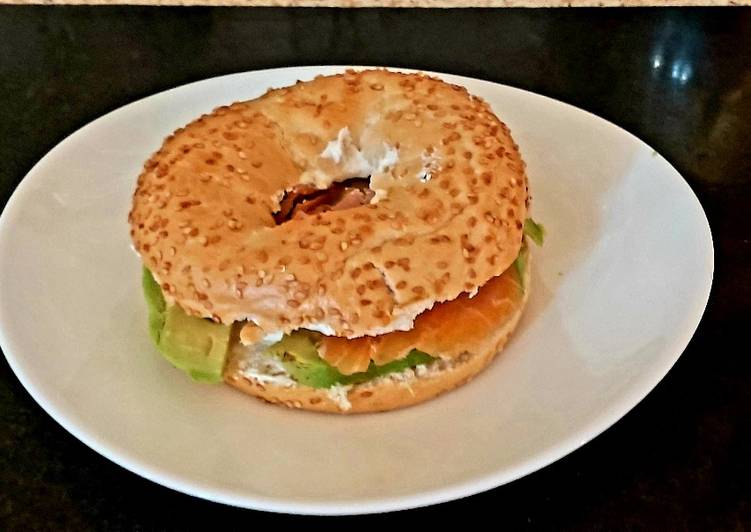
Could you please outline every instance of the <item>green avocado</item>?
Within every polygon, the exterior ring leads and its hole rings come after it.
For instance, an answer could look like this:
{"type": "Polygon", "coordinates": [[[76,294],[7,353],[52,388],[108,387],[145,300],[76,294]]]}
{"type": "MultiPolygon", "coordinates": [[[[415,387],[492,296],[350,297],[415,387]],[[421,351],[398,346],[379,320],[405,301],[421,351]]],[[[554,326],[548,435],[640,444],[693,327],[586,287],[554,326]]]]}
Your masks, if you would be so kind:
{"type": "Polygon", "coordinates": [[[153,341],[158,347],[161,332],[164,327],[164,317],[166,306],[161,290],[158,284],[154,279],[150,271],[144,267],[142,275],[142,285],[148,309],[148,315],[149,331],[153,341]]]}
{"type": "Polygon", "coordinates": [[[526,268],[527,259],[528,255],[528,249],[525,242],[523,243],[519,254],[515,260],[513,264],[514,270],[519,281],[522,291],[524,290],[524,272],[526,268]]]}
{"type": "Polygon", "coordinates": [[[414,349],[405,357],[388,363],[381,366],[377,366],[371,361],[369,368],[365,372],[357,373],[345,377],[345,384],[358,384],[382,376],[392,373],[398,373],[410,368],[420,365],[426,365],[436,360],[436,358],[421,351],[414,349]]]}
{"type": "Polygon", "coordinates": [[[267,349],[267,354],[279,358],[287,371],[296,382],[315,388],[327,388],[339,384],[345,385],[362,383],[386,374],[400,372],[411,367],[432,362],[436,358],[416,350],[411,351],[406,357],[380,366],[371,363],[367,371],[348,375],[343,374],[319,357],[316,342],[318,337],[317,333],[305,331],[297,331],[285,336],[278,342],[267,349]]]}
{"type": "Polygon", "coordinates": [[[269,347],[265,353],[281,360],[284,367],[293,379],[300,384],[316,388],[328,388],[339,383],[344,376],[336,369],[319,357],[316,342],[317,334],[299,331],[286,335],[278,342],[269,347]]]}
{"type": "Polygon", "coordinates": [[[188,315],[178,305],[166,306],[161,290],[148,269],[144,268],[143,275],[143,287],[149,310],[149,328],[151,336],[162,355],[176,367],[187,372],[194,380],[208,382],[221,382],[222,372],[226,359],[230,336],[230,326],[218,324],[210,320],[188,315]]]}
{"type": "Polygon", "coordinates": [[[524,234],[529,237],[534,241],[536,245],[541,246],[543,245],[544,240],[546,232],[544,226],[536,222],[531,218],[527,218],[524,223],[523,230],[524,234]]]}
{"type": "MultiPolygon", "coordinates": [[[[536,222],[531,218],[527,218],[524,223],[523,229],[524,235],[530,238],[537,246],[542,246],[546,232],[544,226],[536,222]]],[[[523,277],[528,255],[528,249],[526,243],[522,242],[520,252],[513,264],[516,274],[519,279],[522,290],[524,290],[524,281],[523,277]]]]}

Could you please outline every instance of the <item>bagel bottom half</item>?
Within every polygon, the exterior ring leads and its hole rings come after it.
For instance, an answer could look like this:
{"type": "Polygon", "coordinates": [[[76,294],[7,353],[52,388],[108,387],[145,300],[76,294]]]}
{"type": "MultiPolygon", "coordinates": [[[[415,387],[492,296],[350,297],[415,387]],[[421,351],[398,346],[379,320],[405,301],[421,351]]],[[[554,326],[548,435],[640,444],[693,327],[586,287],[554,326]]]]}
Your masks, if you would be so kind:
{"type": "Polygon", "coordinates": [[[527,259],[523,276],[524,293],[518,302],[488,335],[488,340],[482,344],[483,348],[473,352],[466,351],[456,358],[449,360],[438,360],[427,365],[380,377],[364,383],[327,389],[315,388],[303,385],[283,386],[257,380],[244,374],[242,370],[242,356],[231,357],[224,372],[225,382],[241,391],[270,403],[280,404],[291,408],[330,413],[349,414],[387,411],[418,404],[465,384],[488,366],[495,357],[504,347],[519,322],[530,293],[530,260],[527,259]]]}

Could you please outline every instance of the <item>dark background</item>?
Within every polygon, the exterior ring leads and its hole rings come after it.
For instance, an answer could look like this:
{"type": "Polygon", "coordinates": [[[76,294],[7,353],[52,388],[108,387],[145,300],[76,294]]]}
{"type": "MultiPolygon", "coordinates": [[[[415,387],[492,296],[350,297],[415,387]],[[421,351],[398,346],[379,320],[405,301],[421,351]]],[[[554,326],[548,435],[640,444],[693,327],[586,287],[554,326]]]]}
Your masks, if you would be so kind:
{"type": "MultiPolygon", "coordinates": [[[[311,64],[363,64],[414,67],[484,78],[546,94],[594,112],[643,138],[677,167],[700,198],[709,218],[715,240],[716,270],[710,305],[691,344],[665,380],[636,408],[602,436],[544,470],[484,494],[430,508],[379,516],[340,519],[336,524],[347,526],[381,525],[404,520],[461,519],[465,526],[546,529],[744,530],[751,527],[751,388],[748,333],[751,317],[751,257],[749,213],[751,209],[751,9],[507,10],[335,10],[321,9],[0,7],[0,203],[2,207],[29,168],[66,135],[102,114],[141,97],[191,81],[222,74],[262,68],[311,64]]],[[[250,528],[274,523],[308,526],[326,524],[322,520],[251,512],[202,501],[153,484],[100,457],[59,427],[27,394],[2,358],[0,362],[0,530],[68,529],[189,529],[220,526],[250,528]]]]}

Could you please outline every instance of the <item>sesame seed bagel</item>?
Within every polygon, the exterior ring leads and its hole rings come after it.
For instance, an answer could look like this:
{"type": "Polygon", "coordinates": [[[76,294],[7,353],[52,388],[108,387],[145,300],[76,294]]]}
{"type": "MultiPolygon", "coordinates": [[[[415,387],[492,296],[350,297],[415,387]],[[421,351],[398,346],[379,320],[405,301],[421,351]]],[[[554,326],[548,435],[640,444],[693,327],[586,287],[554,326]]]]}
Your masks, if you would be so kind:
{"type": "Polygon", "coordinates": [[[506,126],[494,114],[488,104],[459,87],[424,75],[369,70],[324,77],[269,92],[257,99],[219,108],[172,134],[146,164],[138,180],[129,219],[134,246],[162,288],[165,298],[190,313],[227,324],[248,320],[268,332],[312,328],[334,336],[350,338],[410,329],[416,315],[436,304],[476,290],[509,267],[519,253],[528,198],[524,164],[506,126]],[[368,178],[373,195],[368,203],[279,221],[276,217],[286,196],[301,186],[323,190],[350,178],[368,178]]]}
{"type": "MultiPolygon", "coordinates": [[[[510,304],[505,315],[498,320],[494,327],[486,329],[485,334],[455,358],[441,359],[427,366],[380,378],[338,390],[338,393],[297,384],[286,386],[258,380],[245,372],[245,358],[241,351],[231,358],[224,372],[225,382],[245,393],[271,403],[282,405],[291,408],[330,413],[349,414],[388,411],[421,403],[465,384],[485,369],[505,346],[509,338],[517,326],[530,293],[530,260],[526,260],[523,274],[525,290],[517,297],[508,297],[510,304]]],[[[457,319],[474,319],[470,317],[457,316],[457,319]]]]}

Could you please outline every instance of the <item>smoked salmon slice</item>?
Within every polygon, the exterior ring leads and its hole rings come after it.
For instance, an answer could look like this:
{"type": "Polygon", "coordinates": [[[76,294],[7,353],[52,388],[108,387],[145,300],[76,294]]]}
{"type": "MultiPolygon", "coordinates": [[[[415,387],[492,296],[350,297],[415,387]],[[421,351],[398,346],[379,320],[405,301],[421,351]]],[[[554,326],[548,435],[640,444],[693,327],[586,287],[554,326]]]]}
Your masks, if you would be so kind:
{"type": "Polygon", "coordinates": [[[411,331],[397,331],[378,336],[350,339],[328,336],[323,336],[320,341],[319,350],[321,357],[344,374],[366,371],[371,360],[378,366],[405,357],[414,348],[436,357],[452,358],[481,344],[500,327],[518,305],[523,296],[523,290],[518,276],[513,267],[489,281],[472,297],[464,293],[454,300],[438,304],[417,316],[411,331]]]}

